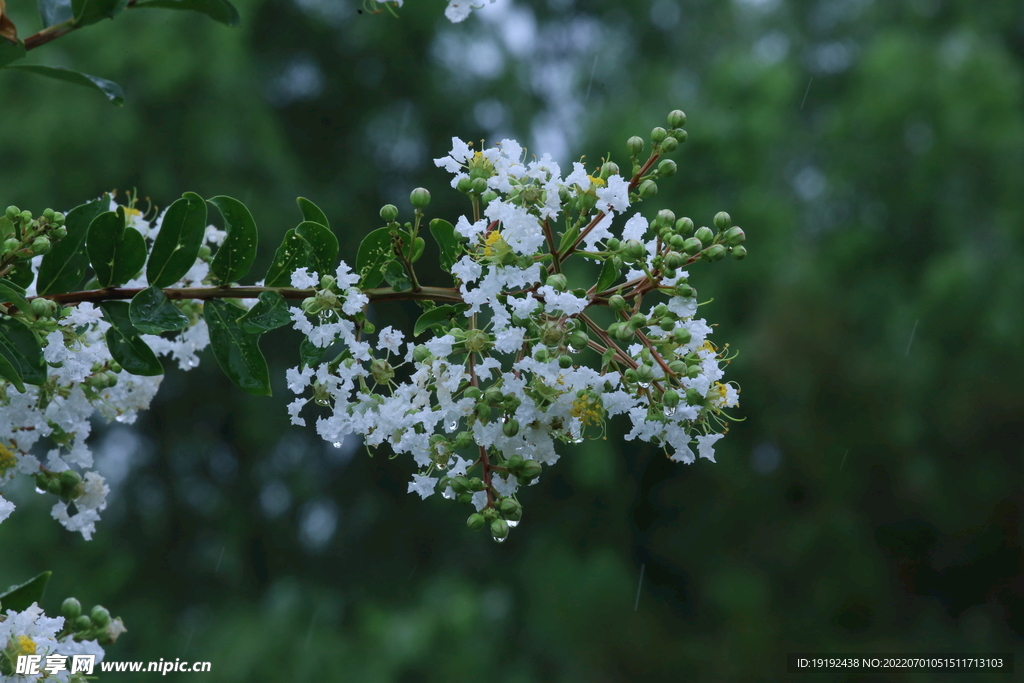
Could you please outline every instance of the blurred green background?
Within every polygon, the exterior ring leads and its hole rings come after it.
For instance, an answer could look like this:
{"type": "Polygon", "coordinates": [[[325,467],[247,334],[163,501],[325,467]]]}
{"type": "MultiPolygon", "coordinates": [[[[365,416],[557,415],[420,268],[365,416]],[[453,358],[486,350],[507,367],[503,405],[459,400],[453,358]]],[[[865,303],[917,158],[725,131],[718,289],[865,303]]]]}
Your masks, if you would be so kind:
{"type": "MultiPolygon", "coordinates": [[[[465,510],[435,496],[424,502],[404,491],[412,465],[349,442],[337,449],[288,423],[283,371],[295,363],[295,339],[283,331],[263,342],[276,379],[273,399],[250,398],[231,387],[210,358],[192,374],[169,371],[154,407],[133,427],[97,425],[94,444],[114,493],[94,541],[86,543],[48,518],[50,500],[23,489],[11,495],[23,506],[0,529],[0,586],[54,569],[44,606],[54,613],[66,595],[109,606],[129,627],[108,658],[210,660],[204,681],[500,682],[727,681],[931,681],[939,674],[786,675],[786,652],[1020,652],[1024,627],[1024,496],[1021,491],[1024,357],[1024,10],[1018,1],[710,0],[502,0],[455,26],[443,19],[444,0],[409,0],[398,18],[358,14],[359,0],[238,0],[244,25],[233,31],[198,15],[134,10],[33,51],[28,62],[72,66],[123,84],[128,104],[119,110],[89,91],[12,72],[0,72],[0,204],[66,210],[112,188],[138,190],[164,206],[186,190],[247,201],[264,236],[263,265],[284,231],[298,222],[297,194],[323,206],[350,259],[386,201],[408,212],[408,190],[420,184],[433,190],[432,214],[454,219],[465,207],[431,160],[448,152],[451,136],[492,142],[508,135],[567,164],[582,155],[624,160],[627,136],[647,133],[676,106],[688,112],[689,141],[675,154],[680,170],[642,210],[669,208],[703,225],[724,208],[748,234],[749,258],[690,270],[717,340],[741,351],[726,375],[742,385],[740,421],[718,445],[718,464],[675,465],[651,448],[622,440],[619,422],[608,439],[574,448],[524,496],[525,521],[502,546],[464,528],[465,510]]],[[[7,0],[23,37],[39,26],[31,1],[7,0]]],[[[394,305],[377,309],[378,321],[409,326],[417,309],[394,305]]],[[[975,673],[941,675],[941,680],[1010,680],[975,673]]]]}

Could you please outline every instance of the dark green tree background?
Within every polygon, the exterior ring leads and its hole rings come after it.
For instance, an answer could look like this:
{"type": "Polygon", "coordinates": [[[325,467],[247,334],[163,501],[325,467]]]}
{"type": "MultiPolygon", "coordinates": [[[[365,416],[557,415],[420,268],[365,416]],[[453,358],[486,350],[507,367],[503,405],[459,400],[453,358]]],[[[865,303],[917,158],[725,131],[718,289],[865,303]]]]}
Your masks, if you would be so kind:
{"type": "MultiPolygon", "coordinates": [[[[673,107],[687,111],[690,139],[676,155],[680,171],[643,210],[669,208],[704,225],[723,208],[748,232],[749,258],[690,270],[716,335],[740,351],[727,374],[742,384],[742,416],[718,447],[718,464],[674,465],[656,451],[622,440],[618,423],[607,438],[574,448],[525,495],[525,521],[502,546],[464,528],[465,511],[435,497],[425,502],[404,492],[411,465],[348,443],[337,449],[287,422],[283,369],[296,364],[295,341],[286,331],[264,343],[276,369],[273,399],[243,396],[208,362],[192,373],[169,372],[153,409],[134,427],[96,425],[98,462],[115,489],[95,540],[87,544],[48,518],[49,501],[26,490],[15,494],[23,504],[1,530],[0,586],[54,569],[44,606],[54,613],[66,595],[109,606],[130,628],[109,658],[212,660],[208,681],[750,681],[783,679],[785,654],[792,651],[1019,652],[1024,631],[1024,495],[1021,490],[1024,339],[1024,10],[1018,2],[819,0],[503,1],[456,26],[446,23],[442,0],[410,0],[396,18],[358,14],[358,0],[244,0],[241,29],[229,29],[196,15],[132,11],[31,52],[30,62],[72,66],[122,83],[128,103],[118,110],[88,90],[0,71],[0,197],[6,206],[67,209],[112,188],[132,189],[164,206],[185,191],[236,196],[249,204],[268,247],[300,219],[293,197],[308,196],[324,208],[350,256],[386,201],[408,210],[408,191],[419,184],[433,190],[432,214],[453,218],[466,209],[430,160],[447,152],[453,135],[472,140],[515,137],[537,153],[625,160],[625,138],[646,133],[673,107]]],[[[395,305],[375,311],[381,322],[410,326],[416,309],[395,305]]],[[[873,678],[831,675],[816,680],[929,681],[935,674],[896,673],[873,678]]],[[[29,2],[7,0],[22,35],[37,21],[29,2]]],[[[972,672],[942,680],[1010,680],[972,672]]]]}

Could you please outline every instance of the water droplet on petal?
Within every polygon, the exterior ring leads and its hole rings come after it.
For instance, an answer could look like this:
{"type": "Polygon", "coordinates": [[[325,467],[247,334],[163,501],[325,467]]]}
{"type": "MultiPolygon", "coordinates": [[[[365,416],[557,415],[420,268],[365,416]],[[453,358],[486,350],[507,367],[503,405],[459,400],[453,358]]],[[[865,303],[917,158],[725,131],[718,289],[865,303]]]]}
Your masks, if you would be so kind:
{"type": "Polygon", "coordinates": [[[664,415],[667,417],[671,417],[675,414],[676,410],[676,408],[674,407],[670,407],[666,406],[665,408],[664,406],[664,415]]]}
{"type": "Polygon", "coordinates": [[[127,415],[121,414],[120,414],[116,416],[115,420],[120,423],[127,423],[129,419],[127,415]]]}
{"type": "Polygon", "coordinates": [[[510,528],[514,528],[518,526],[521,522],[518,520],[506,520],[506,522],[510,528]]]}
{"type": "Polygon", "coordinates": [[[579,353],[582,350],[570,345],[569,344],[568,349],[570,353],[575,354],[579,353]]]}
{"type": "Polygon", "coordinates": [[[332,446],[335,448],[341,448],[342,444],[341,442],[333,442],[332,446]]]}
{"type": "Polygon", "coordinates": [[[458,428],[459,422],[458,420],[452,420],[448,425],[448,431],[450,432],[455,430],[458,428]]]}
{"type": "Polygon", "coordinates": [[[450,487],[442,491],[441,494],[443,498],[450,500],[455,498],[454,494],[450,487]]]}
{"type": "Polygon", "coordinates": [[[187,359],[186,363],[188,367],[193,368],[198,367],[199,363],[197,359],[193,357],[189,357],[191,358],[187,359]]]}

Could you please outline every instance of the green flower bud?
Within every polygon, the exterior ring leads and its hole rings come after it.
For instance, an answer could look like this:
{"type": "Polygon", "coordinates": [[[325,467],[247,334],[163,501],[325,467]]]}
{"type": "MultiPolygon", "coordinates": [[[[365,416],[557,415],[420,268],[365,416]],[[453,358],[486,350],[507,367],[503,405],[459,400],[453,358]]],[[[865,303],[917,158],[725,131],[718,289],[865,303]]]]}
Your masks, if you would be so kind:
{"type": "Polygon", "coordinates": [[[475,400],[479,399],[482,394],[481,390],[475,386],[468,386],[463,393],[465,397],[475,400]]]}
{"type": "Polygon", "coordinates": [[[62,614],[67,620],[72,621],[76,619],[81,615],[82,611],[81,603],[75,597],[69,597],[62,603],[61,612],[62,614]]]}
{"type": "Polygon", "coordinates": [[[118,378],[116,374],[112,372],[105,373],[107,387],[111,387],[115,386],[118,382],[118,378]]]}
{"type": "Polygon", "coordinates": [[[63,213],[59,212],[55,212],[52,221],[54,225],[59,226],[63,226],[65,221],[65,217],[63,213]]]}
{"type": "Polygon", "coordinates": [[[116,361],[111,361],[109,364],[110,370],[115,373],[119,373],[122,371],[122,367],[116,361]]]}
{"type": "Polygon", "coordinates": [[[61,240],[67,236],[67,231],[66,227],[60,226],[52,230],[51,235],[55,240],[61,240]]]}
{"type": "Polygon", "coordinates": [[[33,314],[41,318],[54,316],[58,309],[58,304],[50,300],[42,298],[36,298],[31,300],[30,305],[33,314]]]}
{"type": "Polygon", "coordinates": [[[567,369],[573,367],[573,360],[571,356],[567,354],[561,354],[558,359],[559,367],[563,369],[567,369]]]}
{"type": "Polygon", "coordinates": [[[380,210],[380,217],[385,221],[389,223],[397,220],[399,213],[397,207],[391,204],[385,204],[380,210]]]}
{"type": "Polygon", "coordinates": [[[632,315],[627,324],[634,330],[644,327],[647,323],[647,320],[645,316],[639,313],[632,315]]]}
{"type": "Polygon", "coordinates": [[[473,329],[466,332],[466,346],[467,350],[474,353],[485,352],[491,348],[493,344],[487,332],[479,329],[473,329]]]}
{"type": "Polygon", "coordinates": [[[413,354],[413,358],[415,362],[421,363],[426,361],[432,355],[426,346],[421,344],[414,347],[413,354]]]}
{"type": "Polygon", "coordinates": [[[663,317],[659,323],[659,326],[663,331],[670,332],[674,330],[676,325],[675,321],[669,317],[663,317]]]}
{"type": "Polygon", "coordinates": [[[671,159],[664,159],[659,162],[657,169],[660,177],[672,177],[677,171],[677,165],[675,161],[671,159]]]}
{"type": "Polygon", "coordinates": [[[673,137],[675,137],[680,144],[686,142],[688,135],[686,131],[681,129],[679,129],[673,132],[673,137]]]}
{"type": "Polygon", "coordinates": [[[518,421],[514,419],[510,419],[505,421],[502,428],[505,436],[510,438],[515,436],[518,434],[520,426],[518,421]]]}
{"type": "Polygon", "coordinates": [[[467,518],[467,526],[470,530],[477,531],[483,528],[485,521],[484,516],[478,513],[474,513],[467,518]]]}
{"type": "Polygon", "coordinates": [[[614,334],[617,340],[624,342],[629,341],[633,337],[634,331],[629,325],[620,323],[614,334]]]}
{"type": "Polygon", "coordinates": [[[525,459],[521,468],[520,469],[520,476],[521,476],[527,479],[533,479],[541,475],[542,467],[538,461],[530,459],[525,459]]]}
{"type": "Polygon", "coordinates": [[[667,136],[667,130],[661,127],[655,127],[651,132],[650,136],[652,143],[657,144],[661,143],[665,140],[667,136]]]}
{"type": "Polygon", "coordinates": [[[462,193],[467,194],[471,191],[472,187],[472,183],[468,177],[464,177],[459,180],[456,187],[457,190],[462,193]]]}
{"type": "Polygon", "coordinates": [[[726,247],[720,244],[714,244],[708,248],[705,254],[708,260],[713,261],[718,261],[724,258],[727,253],[726,247]]]}
{"type": "Polygon", "coordinates": [[[533,355],[536,360],[540,362],[545,363],[549,361],[550,355],[546,348],[541,347],[536,349],[533,355]]]}
{"type": "Polygon", "coordinates": [[[617,238],[612,237],[606,241],[605,246],[608,251],[615,252],[619,250],[621,246],[621,241],[617,238]]]}
{"type": "Polygon", "coordinates": [[[704,398],[696,389],[691,388],[686,390],[686,400],[689,405],[697,405],[703,402],[704,398]]]}
{"type": "Polygon", "coordinates": [[[623,249],[624,256],[635,261],[644,258],[647,254],[647,248],[641,241],[634,239],[630,239],[625,242],[623,249]]]}
{"type": "Polygon", "coordinates": [[[550,286],[559,292],[565,292],[568,288],[568,284],[566,276],[560,273],[556,273],[548,276],[546,284],[550,286]]]}
{"type": "Polygon", "coordinates": [[[730,246],[737,246],[745,241],[745,234],[741,227],[734,226],[725,231],[723,238],[724,243],[730,246]]]}
{"type": "Polygon", "coordinates": [[[505,498],[499,503],[498,508],[503,515],[510,515],[521,511],[521,506],[514,498],[505,498]]]}
{"type": "Polygon", "coordinates": [[[705,226],[700,228],[695,232],[694,237],[704,244],[711,243],[714,239],[714,234],[709,228],[705,226]]]}
{"type": "Polygon", "coordinates": [[[462,431],[456,436],[454,444],[457,449],[464,449],[469,447],[473,444],[474,440],[472,432],[468,431],[462,431]]]}
{"type": "Polygon", "coordinates": [[[7,207],[6,212],[6,216],[12,221],[16,219],[20,213],[20,209],[17,207],[12,205],[7,207]]]}
{"type": "Polygon", "coordinates": [[[415,188],[410,195],[410,201],[413,206],[418,209],[422,209],[427,207],[430,204],[431,198],[430,192],[424,188],[415,188]]]}
{"type": "Polygon", "coordinates": [[[672,372],[676,374],[685,374],[687,367],[684,361],[677,359],[669,363],[669,367],[672,372]]]}
{"type": "Polygon", "coordinates": [[[93,622],[98,626],[102,628],[110,624],[111,618],[109,611],[105,608],[97,604],[91,611],[90,615],[93,622]]]}
{"type": "Polygon", "coordinates": [[[678,142],[675,137],[669,136],[661,143],[661,151],[664,153],[670,153],[674,151],[678,146],[678,142]]]}
{"type": "Polygon", "coordinates": [[[676,268],[666,267],[662,270],[662,274],[665,278],[670,279],[675,278],[678,274],[676,268]]]}
{"type": "Polygon", "coordinates": [[[747,252],[746,248],[742,246],[736,246],[731,249],[732,256],[738,260],[742,260],[746,256],[747,252]]]}
{"type": "Polygon", "coordinates": [[[727,212],[721,211],[716,214],[714,218],[714,224],[720,231],[725,230],[729,227],[732,221],[731,217],[727,212]]]}
{"type": "Polygon", "coordinates": [[[496,519],[491,522],[490,528],[492,536],[497,540],[500,540],[506,538],[509,532],[509,527],[506,521],[502,519],[496,519]]]}
{"type": "Polygon", "coordinates": [[[637,380],[639,383],[648,384],[654,381],[654,376],[652,367],[645,364],[641,364],[636,368],[637,380]]]}
{"type": "Polygon", "coordinates": [[[668,240],[669,244],[674,250],[679,251],[683,250],[685,247],[686,239],[680,235],[674,233],[668,240]]]}
{"type": "Polygon", "coordinates": [[[691,333],[686,327],[676,327],[672,333],[674,342],[683,345],[690,343],[692,337],[691,333]]]}
{"type": "Polygon", "coordinates": [[[590,340],[588,334],[583,330],[575,330],[569,337],[569,345],[574,349],[582,350],[588,346],[590,340]]]}
{"type": "Polygon", "coordinates": [[[667,121],[670,128],[680,128],[686,124],[686,116],[684,112],[678,109],[672,111],[668,114],[667,121]]]}
{"type": "Polygon", "coordinates": [[[474,179],[471,183],[471,188],[474,193],[482,195],[484,193],[488,190],[487,179],[478,177],[474,179]]]}
{"type": "Polygon", "coordinates": [[[70,492],[83,481],[81,476],[77,471],[70,469],[61,472],[59,478],[62,491],[70,492]]]}
{"type": "Polygon", "coordinates": [[[323,304],[318,297],[307,297],[301,302],[300,307],[306,314],[313,315],[323,310],[323,304]]]}
{"type": "Polygon", "coordinates": [[[691,234],[694,228],[693,221],[687,217],[683,217],[676,221],[674,228],[676,233],[684,236],[691,234]]]}
{"type": "Polygon", "coordinates": [[[625,380],[629,383],[636,383],[638,377],[635,369],[629,367],[623,374],[625,380]]]}
{"type": "Polygon", "coordinates": [[[43,218],[45,218],[47,222],[52,222],[55,215],[55,212],[50,208],[45,208],[42,214],[43,218]]]}
{"type": "Polygon", "coordinates": [[[671,225],[676,220],[674,212],[668,209],[663,209],[657,212],[656,221],[664,225],[671,225]]]}
{"type": "Polygon", "coordinates": [[[485,423],[489,421],[491,414],[491,407],[486,403],[478,403],[476,407],[476,416],[478,420],[485,423]]]}
{"type": "Polygon", "coordinates": [[[682,283],[676,287],[676,295],[686,298],[694,297],[694,291],[692,287],[686,283],[682,283]]]}
{"type": "Polygon", "coordinates": [[[619,166],[615,162],[608,161],[603,164],[601,168],[600,177],[605,180],[610,176],[619,174],[620,172],[619,166]]]}
{"type": "Polygon", "coordinates": [[[198,253],[198,258],[204,261],[208,260],[212,256],[212,251],[209,246],[204,244],[200,246],[198,253]]]}
{"type": "Polygon", "coordinates": [[[476,492],[484,490],[485,486],[480,478],[477,477],[469,478],[468,485],[469,490],[476,492]]]}
{"type": "Polygon", "coordinates": [[[505,467],[514,474],[519,472],[523,466],[525,461],[520,454],[514,454],[506,460],[505,467]]]}
{"type": "Polygon", "coordinates": [[[639,190],[640,197],[645,199],[650,198],[656,195],[658,190],[657,183],[653,180],[649,179],[641,183],[639,190]]]}
{"type": "MultiPolygon", "coordinates": [[[[666,256],[664,261],[666,266],[674,269],[681,268],[686,262],[686,257],[677,251],[671,251],[666,256]]],[[[685,241],[683,241],[684,245],[685,241]]]]}
{"type": "Polygon", "coordinates": [[[687,367],[686,372],[687,377],[691,379],[695,379],[701,375],[701,369],[700,365],[695,364],[687,367]]]}
{"type": "Polygon", "coordinates": [[[464,504],[468,504],[472,503],[473,497],[473,493],[466,493],[458,494],[456,497],[457,502],[464,504]]]}
{"type": "Polygon", "coordinates": [[[662,399],[663,404],[668,407],[675,407],[679,404],[680,398],[678,392],[673,389],[667,389],[664,393],[662,399]]]}
{"type": "Polygon", "coordinates": [[[458,476],[451,479],[450,484],[453,490],[457,494],[462,494],[467,492],[470,490],[468,477],[462,476],[458,476]]]}
{"type": "Polygon", "coordinates": [[[92,621],[88,615],[81,615],[74,620],[73,629],[76,632],[80,632],[90,630],[93,625],[92,621]]]}
{"type": "Polygon", "coordinates": [[[690,255],[694,255],[700,252],[703,247],[701,240],[696,237],[692,237],[685,240],[681,250],[690,255]]]}
{"type": "Polygon", "coordinates": [[[627,147],[631,155],[635,156],[639,154],[643,151],[645,144],[643,139],[637,136],[632,136],[627,141],[627,147]]]}
{"type": "Polygon", "coordinates": [[[608,303],[610,309],[617,312],[625,309],[628,304],[624,297],[618,294],[615,294],[609,298],[608,303]]]}
{"type": "Polygon", "coordinates": [[[7,255],[11,254],[17,251],[21,246],[20,241],[13,237],[5,240],[3,244],[4,254],[7,255]]]}
{"type": "Polygon", "coordinates": [[[484,393],[484,399],[489,406],[498,406],[503,400],[503,394],[499,388],[491,386],[484,393]]]}
{"type": "Polygon", "coordinates": [[[497,199],[498,195],[494,190],[489,189],[481,195],[481,200],[486,203],[492,202],[497,199]]]}

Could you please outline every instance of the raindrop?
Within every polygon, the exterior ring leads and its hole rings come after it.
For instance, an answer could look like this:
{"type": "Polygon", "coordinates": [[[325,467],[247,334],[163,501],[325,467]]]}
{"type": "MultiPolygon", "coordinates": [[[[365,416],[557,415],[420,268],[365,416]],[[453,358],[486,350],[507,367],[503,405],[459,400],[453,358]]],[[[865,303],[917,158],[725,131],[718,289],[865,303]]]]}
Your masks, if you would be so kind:
{"type": "Polygon", "coordinates": [[[188,367],[193,368],[198,367],[199,363],[197,359],[193,357],[191,357],[187,359],[186,363],[188,367]]]}
{"type": "Polygon", "coordinates": [[[47,492],[46,491],[37,486],[35,489],[36,493],[40,494],[44,494],[47,492]]]}
{"type": "Polygon", "coordinates": [[[506,520],[506,522],[510,528],[514,528],[518,526],[521,522],[518,520],[506,520]]]}
{"type": "Polygon", "coordinates": [[[672,417],[675,413],[677,408],[673,407],[666,406],[665,408],[664,406],[664,415],[667,417],[672,417]]]}
{"type": "Polygon", "coordinates": [[[327,407],[331,406],[330,399],[326,398],[319,398],[314,401],[319,405],[327,407]]]}
{"type": "Polygon", "coordinates": [[[648,382],[638,382],[638,386],[645,389],[650,387],[652,385],[648,382]]]}
{"type": "Polygon", "coordinates": [[[448,431],[450,432],[455,430],[458,428],[459,422],[458,420],[452,420],[448,425],[448,431]]]}
{"type": "Polygon", "coordinates": [[[578,354],[581,350],[572,345],[569,345],[568,348],[569,352],[573,354],[578,354]]]}
{"type": "Polygon", "coordinates": [[[120,423],[128,423],[129,420],[128,416],[123,414],[120,414],[116,416],[115,420],[120,423]]]}
{"type": "Polygon", "coordinates": [[[499,543],[503,543],[506,539],[508,537],[493,537],[496,542],[499,543]]]}
{"type": "Polygon", "coordinates": [[[341,448],[342,444],[341,442],[333,442],[332,445],[335,448],[341,448]]]}
{"type": "Polygon", "coordinates": [[[321,323],[326,323],[330,317],[330,312],[325,310],[326,311],[322,311],[318,314],[318,318],[321,323]]]}
{"type": "Polygon", "coordinates": [[[570,435],[570,443],[574,444],[578,444],[584,441],[582,434],[577,434],[575,435],[570,435]]]}
{"type": "Polygon", "coordinates": [[[441,492],[442,497],[450,500],[455,498],[454,491],[449,487],[441,492]]]}

